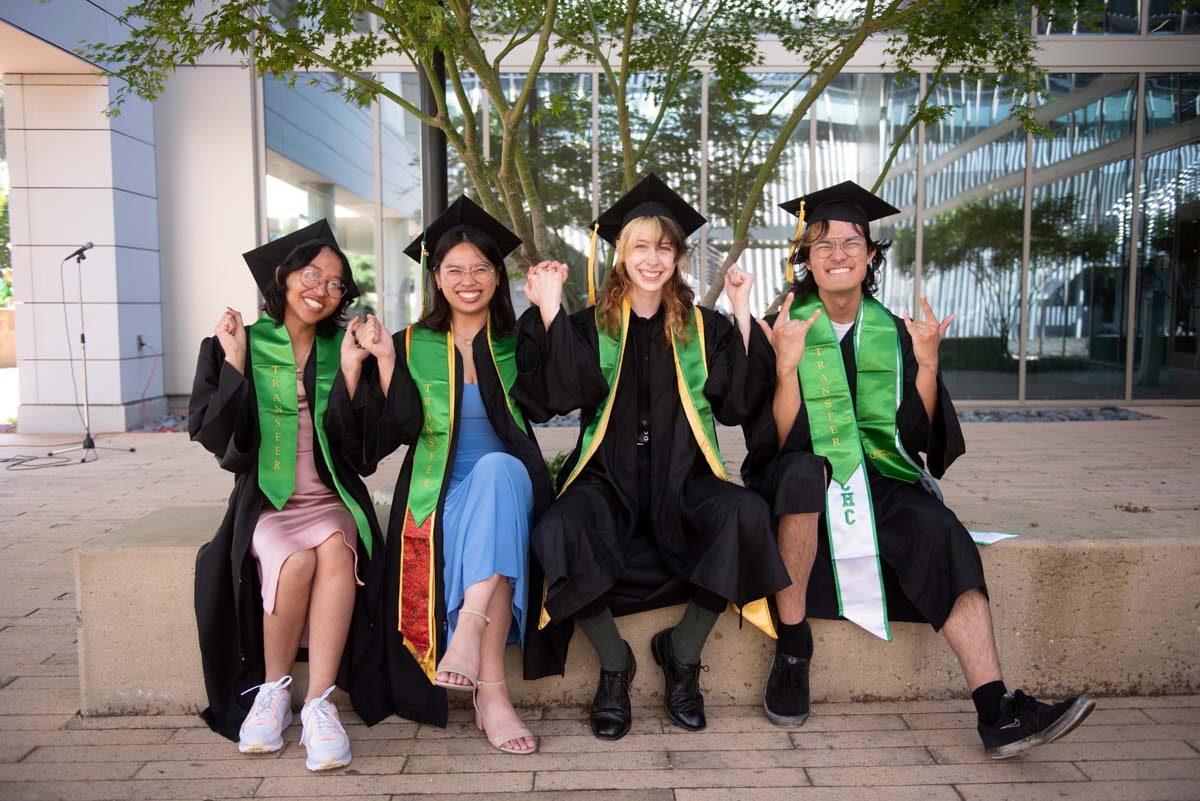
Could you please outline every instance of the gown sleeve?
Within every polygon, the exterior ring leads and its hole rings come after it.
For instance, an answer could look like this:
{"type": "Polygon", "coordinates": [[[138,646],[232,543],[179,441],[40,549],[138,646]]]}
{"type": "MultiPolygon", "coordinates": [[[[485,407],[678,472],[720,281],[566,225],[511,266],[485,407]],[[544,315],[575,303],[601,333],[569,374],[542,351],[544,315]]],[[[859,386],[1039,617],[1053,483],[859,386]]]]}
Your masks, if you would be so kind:
{"type": "Polygon", "coordinates": [[[424,421],[419,393],[407,367],[404,331],[393,336],[396,361],[386,398],[382,391],[377,361],[373,356],[365,359],[354,397],[350,398],[343,373],[339,372],[331,392],[325,424],[336,431],[341,453],[360,475],[367,476],[374,473],[380,461],[402,445],[410,445],[417,440],[424,421]]]}
{"type": "Polygon", "coordinates": [[[566,414],[576,409],[593,408],[599,405],[608,394],[608,386],[600,367],[598,350],[591,307],[570,317],[564,310],[560,310],[548,329],[543,324],[540,311],[532,306],[518,321],[516,353],[518,372],[511,394],[524,408],[529,419],[534,423],[544,422],[555,415],[566,414]]]}
{"type": "Polygon", "coordinates": [[[937,404],[932,424],[927,416],[923,402],[916,388],[917,364],[913,350],[911,338],[900,319],[894,317],[898,331],[904,368],[903,392],[897,413],[897,432],[908,454],[924,453],[928,471],[936,478],[941,478],[952,463],[965,452],[965,444],[954,406],[939,369],[937,377],[937,404]]]}
{"type": "Polygon", "coordinates": [[[252,465],[258,444],[258,422],[249,379],[226,361],[224,351],[216,337],[207,337],[201,343],[188,411],[188,427],[190,438],[218,457],[221,466],[233,472],[245,472],[252,465]]]}
{"type": "Polygon", "coordinates": [[[740,425],[753,421],[770,402],[774,387],[774,354],[768,341],[758,325],[752,320],[748,352],[743,345],[740,331],[736,325],[717,312],[702,308],[705,325],[709,375],[704,388],[715,417],[722,424],[731,426],[740,425]]]}

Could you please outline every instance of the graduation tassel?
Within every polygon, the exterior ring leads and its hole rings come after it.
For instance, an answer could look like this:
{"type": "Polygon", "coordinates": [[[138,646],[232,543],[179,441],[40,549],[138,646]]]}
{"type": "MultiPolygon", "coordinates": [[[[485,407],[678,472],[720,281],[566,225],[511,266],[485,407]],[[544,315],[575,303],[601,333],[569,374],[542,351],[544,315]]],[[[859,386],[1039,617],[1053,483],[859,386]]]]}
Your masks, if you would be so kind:
{"type": "Polygon", "coordinates": [[[806,216],[805,207],[805,201],[801,200],[796,229],[789,252],[786,265],[786,281],[789,286],[795,282],[794,273],[793,256],[802,232],[806,216]]]}
{"type": "Polygon", "coordinates": [[[425,294],[426,274],[427,252],[424,239],[422,238],[420,256],[420,277],[418,286],[419,290],[420,316],[423,317],[425,312],[425,294]]]}
{"type": "Polygon", "coordinates": [[[588,295],[589,305],[595,305],[595,277],[594,273],[595,265],[598,230],[598,222],[593,225],[590,237],[590,245],[587,272],[588,284],[588,295]]]}

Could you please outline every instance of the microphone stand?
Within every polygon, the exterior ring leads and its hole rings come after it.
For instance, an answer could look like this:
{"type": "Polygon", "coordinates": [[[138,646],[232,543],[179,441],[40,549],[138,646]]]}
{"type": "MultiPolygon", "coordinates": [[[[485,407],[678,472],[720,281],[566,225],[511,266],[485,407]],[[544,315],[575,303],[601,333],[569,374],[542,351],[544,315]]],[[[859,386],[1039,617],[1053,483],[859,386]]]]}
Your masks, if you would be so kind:
{"type": "Polygon", "coordinates": [[[90,430],[90,410],[87,372],[86,339],[84,324],[84,310],[82,294],[82,262],[86,257],[84,253],[85,248],[81,248],[74,255],[77,267],[78,300],[80,320],[80,337],[82,372],[84,391],[83,413],[84,417],[84,435],[82,444],[48,452],[48,456],[55,456],[59,454],[80,450],[84,453],[80,463],[97,460],[98,456],[97,450],[106,450],[128,452],[134,452],[135,448],[129,448],[114,446],[96,446],[90,430]],[[92,460],[88,459],[89,450],[92,454],[92,460]]]}

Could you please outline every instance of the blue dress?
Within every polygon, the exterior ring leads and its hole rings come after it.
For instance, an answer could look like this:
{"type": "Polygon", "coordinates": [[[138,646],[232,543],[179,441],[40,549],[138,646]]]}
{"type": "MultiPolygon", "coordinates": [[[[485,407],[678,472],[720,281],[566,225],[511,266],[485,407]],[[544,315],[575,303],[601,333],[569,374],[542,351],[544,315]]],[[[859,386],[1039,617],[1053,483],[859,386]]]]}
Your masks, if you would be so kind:
{"type": "Polygon", "coordinates": [[[521,643],[525,629],[530,525],[534,506],[531,480],[521,461],[509,454],[491,426],[477,384],[464,384],[457,447],[443,513],[444,586],[448,628],[447,644],[453,636],[466,588],[497,574],[507,577],[514,591],[512,605],[513,624],[508,637],[508,643],[521,643]]]}

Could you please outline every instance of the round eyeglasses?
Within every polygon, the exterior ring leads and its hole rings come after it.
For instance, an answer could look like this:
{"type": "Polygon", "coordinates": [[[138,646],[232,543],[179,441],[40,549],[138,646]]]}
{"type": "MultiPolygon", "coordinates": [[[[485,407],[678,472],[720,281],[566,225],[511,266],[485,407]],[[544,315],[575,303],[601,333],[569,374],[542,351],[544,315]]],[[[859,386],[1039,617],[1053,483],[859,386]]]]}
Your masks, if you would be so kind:
{"type": "Polygon", "coordinates": [[[334,299],[341,299],[347,290],[347,285],[340,280],[336,279],[325,281],[321,272],[314,268],[306,268],[301,271],[300,276],[301,283],[306,287],[310,289],[314,289],[320,286],[324,283],[328,295],[334,299]]]}

